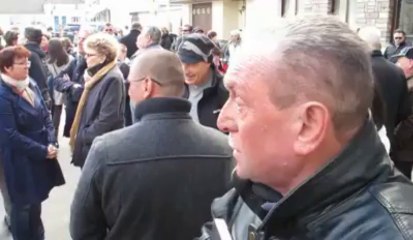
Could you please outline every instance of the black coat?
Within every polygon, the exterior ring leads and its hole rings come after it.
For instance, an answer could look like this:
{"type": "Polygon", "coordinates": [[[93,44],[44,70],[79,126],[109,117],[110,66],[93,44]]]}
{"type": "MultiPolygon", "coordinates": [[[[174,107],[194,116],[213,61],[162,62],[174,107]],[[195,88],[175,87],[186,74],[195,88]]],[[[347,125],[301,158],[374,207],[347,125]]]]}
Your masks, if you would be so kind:
{"type": "Polygon", "coordinates": [[[398,54],[405,48],[411,46],[411,44],[407,42],[405,42],[401,44],[397,47],[393,44],[392,44],[386,48],[384,53],[384,57],[390,60],[393,58],[391,57],[398,54]]]}
{"type": "Polygon", "coordinates": [[[137,38],[140,34],[140,31],[135,29],[136,30],[131,30],[130,33],[125,36],[121,38],[119,42],[126,46],[127,48],[127,57],[130,58],[138,49],[137,44],[136,46],[137,38]]]}
{"type": "MultiPolygon", "coordinates": [[[[202,99],[198,103],[198,115],[200,123],[203,125],[211,127],[218,129],[217,125],[217,121],[219,114],[221,110],[228,98],[229,94],[223,84],[223,76],[215,71],[214,70],[213,77],[212,86],[204,90],[202,99]]],[[[187,86],[184,96],[185,98],[189,98],[189,90],[187,86]]]]}
{"type": "Polygon", "coordinates": [[[394,133],[395,127],[409,116],[410,112],[410,104],[408,98],[408,93],[406,80],[403,71],[398,67],[384,58],[380,51],[374,51],[372,55],[372,66],[375,83],[376,83],[384,103],[386,116],[385,123],[387,134],[393,148],[394,145],[394,133]]]}
{"type": "Polygon", "coordinates": [[[203,222],[209,219],[211,202],[216,197],[224,193],[228,188],[232,163],[232,153],[225,135],[216,130],[202,126],[194,122],[189,115],[190,102],[179,98],[152,98],[137,105],[135,114],[138,122],[129,127],[105,135],[95,140],[85,165],[72,203],[70,229],[72,239],[77,240],[85,239],[92,240],[104,239],[109,240],[159,240],[163,239],[186,240],[196,237],[203,222]]]}
{"type": "Polygon", "coordinates": [[[57,91],[65,93],[65,104],[66,116],[64,130],[63,135],[69,138],[70,134],[70,130],[72,125],[79,100],[83,91],[84,83],[84,79],[83,75],[87,67],[86,60],[82,56],[78,56],[71,64],[54,79],[54,87],[57,91]],[[68,74],[70,81],[66,81],[63,76],[68,74]]]}
{"type": "Polygon", "coordinates": [[[82,113],[74,150],[73,154],[72,163],[76,166],[83,166],[86,158],[94,139],[98,136],[111,131],[122,128],[124,125],[124,118],[125,92],[123,76],[118,67],[116,67],[110,71],[94,86],[90,92],[82,113]]]}
{"type": "Polygon", "coordinates": [[[29,69],[29,75],[37,84],[42,94],[43,98],[48,106],[49,108],[51,105],[51,99],[49,95],[47,83],[47,70],[44,62],[46,57],[46,55],[42,49],[41,51],[40,45],[36,43],[32,42],[28,42],[25,46],[31,53],[31,55],[29,58],[30,63],[31,61],[31,65],[29,69]]]}
{"type": "MultiPolygon", "coordinates": [[[[245,180],[236,181],[236,187],[221,198],[214,201],[212,208],[212,217],[225,219],[234,239],[251,239],[247,236],[254,236],[256,240],[289,239],[320,240],[389,239],[412,239],[413,233],[413,210],[411,206],[413,199],[413,184],[394,168],[376,132],[376,128],[372,122],[367,122],[340,155],[330,161],[327,165],[297,188],[284,197],[267,187],[245,180]]],[[[213,224],[204,225],[202,239],[220,239],[207,237],[217,235],[213,224]]]]}

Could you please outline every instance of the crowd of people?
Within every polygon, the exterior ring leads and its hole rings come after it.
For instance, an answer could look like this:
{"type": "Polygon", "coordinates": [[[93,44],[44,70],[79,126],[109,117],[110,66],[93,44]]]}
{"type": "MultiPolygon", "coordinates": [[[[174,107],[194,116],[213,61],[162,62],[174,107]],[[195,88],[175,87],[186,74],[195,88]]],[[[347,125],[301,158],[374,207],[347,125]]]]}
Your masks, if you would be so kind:
{"type": "Polygon", "coordinates": [[[345,24],[332,17],[320,16],[289,20],[265,32],[245,35],[239,30],[232,31],[227,45],[223,46],[217,39],[217,33],[184,24],[178,37],[171,35],[166,28],[132,24],[129,34],[118,37],[110,23],[99,33],[83,27],[77,34],[77,48],[69,38],[49,37],[38,28],[28,27],[24,30],[25,45],[19,44],[19,32],[12,29],[5,33],[1,30],[0,71],[0,186],[6,211],[5,222],[15,240],[42,240],[45,235],[41,217],[41,206],[53,188],[65,184],[65,179],[58,160],[60,122],[64,123],[63,137],[69,138],[72,164],[81,169],[82,173],[71,205],[70,232],[72,239],[258,239],[413,239],[413,211],[409,202],[413,200],[413,186],[410,180],[413,164],[413,47],[407,42],[405,33],[399,29],[394,32],[394,43],[382,52],[381,32],[373,27],[364,27],[354,32],[345,24]],[[64,110],[66,119],[60,119],[64,110]]]}

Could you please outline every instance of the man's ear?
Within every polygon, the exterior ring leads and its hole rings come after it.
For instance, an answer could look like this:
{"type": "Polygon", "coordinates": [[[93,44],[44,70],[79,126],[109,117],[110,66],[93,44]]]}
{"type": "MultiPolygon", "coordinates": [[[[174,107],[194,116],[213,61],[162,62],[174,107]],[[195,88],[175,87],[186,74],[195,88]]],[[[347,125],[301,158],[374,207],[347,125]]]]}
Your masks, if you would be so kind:
{"type": "Polygon", "coordinates": [[[143,87],[144,89],[143,93],[144,93],[143,95],[144,99],[148,99],[153,96],[153,93],[155,89],[154,90],[155,86],[154,85],[155,83],[148,78],[147,77],[144,81],[143,87]]]}
{"type": "Polygon", "coordinates": [[[329,116],[329,112],[327,108],[322,104],[317,102],[309,102],[302,105],[299,109],[300,128],[298,134],[296,142],[294,146],[296,152],[301,155],[306,155],[314,151],[318,147],[325,137],[329,116]]]}

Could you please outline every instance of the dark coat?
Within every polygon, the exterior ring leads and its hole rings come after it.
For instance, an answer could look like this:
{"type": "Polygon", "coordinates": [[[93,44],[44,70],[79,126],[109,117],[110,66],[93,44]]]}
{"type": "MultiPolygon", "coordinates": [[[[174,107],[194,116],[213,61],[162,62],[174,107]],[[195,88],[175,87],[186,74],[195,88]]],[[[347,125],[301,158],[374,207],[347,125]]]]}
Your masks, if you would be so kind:
{"type": "MultiPolygon", "coordinates": [[[[233,232],[233,239],[252,239],[247,236],[254,236],[256,240],[290,239],[320,240],[389,239],[400,240],[413,238],[413,210],[411,206],[413,199],[413,184],[394,168],[377,134],[375,126],[372,122],[366,122],[359,132],[339,156],[333,159],[317,173],[283,198],[280,194],[263,185],[244,180],[236,181],[236,187],[221,198],[213,202],[212,209],[213,218],[223,218],[233,232]]],[[[207,237],[217,234],[216,230],[212,228],[213,224],[207,224],[203,229],[203,235],[200,239],[219,239],[207,237]]]]}
{"type": "Polygon", "coordinates": [[[41,51],[40,45],[31,41],[24,46],[31,52],[31,56],[29,58],[31,65],[29,69],[29,76],[36,82],[38,86],[41,91],[43,98],[46,102],[46,103],[50,108],[51,100],[51,99],[49,95],[47,83],[47,69],[46,69],[44,61],[45,61],[46,55],[42,49],[41,51]]]}
{"type": "Polygon", "coordinates": [[[191,239],[198,236],[200,227],[210,216],[210,205],[213,199],[229,189],[232,155],[226,136],[216,130],[202,126],[194,122],[189,115],[190,103],[184,99],[174,98],[154,98],[140,103],[136,108],[137,122],[131,126],[105,135],[96,139],[84,167],[72,205],[70,227],[71,236],[75,240],[85,239],[92,240],[118,240],[191,239]]]}
{"type": "Polygon", "coordinates": [[[122,74],[117,66],[107,73],[93,88],[90,92],[82,114],[72,159],[72,163],[76,166],[82,167],[84,163],[93,141],[96,137],[108,132],[124,127],[124,115],[125,95],[124,80],[122,74]]]}
{"type": "Polygon", "coordinates": [[[411,115],[406,119],[400,123],[395,132],[395,145],[394,150],[392,153],[392,157],[398,161],[407,162],[413,162],[413,77],[409,77],[411,78],[407,80],[409,91],[409,101],[411,108],[411,115]]]}
{"type": "Polygon", "coordinates": [[[53,125],[47,108],[41,97],[41,94],[35,82],[31,81],[30,86],[36,95],[35,108],[28,103],[1,80],[0,81],[0,154],[0,159],[3,161],[7,186],[12,203],[21,205],[30,204],[38,204],[47,199],[50,191],[53,187],[64,184],[64,179],[59,164],[57,160],[46,159],[48,145],[56,143],[53,125]]]}
{"type": "MultiPolygon", "coordinates": [[[[204,90],[202,99],[198,103],[198,115],[200,123],[203,125],[211,127],[218,129],[217,124],[217,120],[222,107],[223,107],[226,102],[228,98],[229,94],[223,84],[223,76],[215,71],[214,70],[213,77],[212,86],[204,90]]],[[[189,98],[189,90],[187,86],[184,96],[185,98],[189,98]]]]}
{"type": "Polygon", "coordinates": [[[403,71],[398,67],[384,58],[380,51],[374,51],[372,55],[372,65],[375,83],[376,83],[384,103],[386,116],[385,123],[387,135],[393,148],[394,146],[394,133],[395,127],[409,116],[410,112],[410,104],[408,98],[408,93],[406,80],[403,71]]]}
{"type": "Polygon", "coordinates": [[[386,48],[384,53],[384,57],[390,60],[393,58],[391,57],[398,54],[405,48],[411,46],[411,44],[407,42],[404,42],[397,47],[393,44],[392,44],[386,48]]]}
{"type": "Polygon", "coordinates": [[[66,117],[63,135],[69,138],[70,134],[70,130],[75,116],[76,109],[82,93],[83,92],[84,80],[83,76],[87,66],[85,59],[81,56],[78,56],[75,60],[71,62],[67,69],[61,72],[54,80],[54,86],[55,90],[65,93],[65,103],[66,117]],[[69,77],[70,81],[67,81],[62,77],[67,74],[69,77]]]}
{"type": "Polygon", "coordinates": [[[124,78],[124,83],[126,95],[125,93],[125,108],[124,112],[125,126],[129,126],[132,125],[132,117],[130,104],[130,98],[128,93],[129,89],[129,83],[127,79],[128,75],[129,75],[130,67],[129,65],[123,62],[118,62],[118,65],[122,74],[124,78]]]}
{"type": "Polygon", "coordinates": [[[173,37],[169,34],[163,34],[161,38],[161,40],[160,44],[163,48],[167,50],[171,50],[173,41],[174,41],[173,37]]]}
{"type": "Polygon", "coordinates": [[[120,39],[119,42],[126,46],[127,48],[127,57],[130,58],[131,58],[134,53],[138,50],[138,48],[136,44],[137,40],[137,38],[140,34],[140,31],[135,29],[132,29],[129,34],[128,34],[120,39]]]}

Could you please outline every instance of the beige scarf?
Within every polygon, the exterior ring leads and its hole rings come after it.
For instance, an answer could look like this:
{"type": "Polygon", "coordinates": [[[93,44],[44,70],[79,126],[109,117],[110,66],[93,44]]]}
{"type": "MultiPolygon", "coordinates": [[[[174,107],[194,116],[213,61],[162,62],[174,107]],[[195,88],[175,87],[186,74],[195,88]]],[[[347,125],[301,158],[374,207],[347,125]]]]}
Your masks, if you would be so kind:
{"type": "Polygon", "coordinates": [[[75,145],[76,140],[79,129],[80,122],[83,110],[88,98],[90,92],[93,88],[103,77],[105,75],[112,69],[116,66],[116,61],[112,61],[114,62],[109,63],[102,68],[95,74],[93,76],[90,80],[86,81],[85,82],[85,86],[79,102],[78,105],[73,123],[70,132],[70,139],[69,143],[72,151],[73,152],[75,145]]]}

